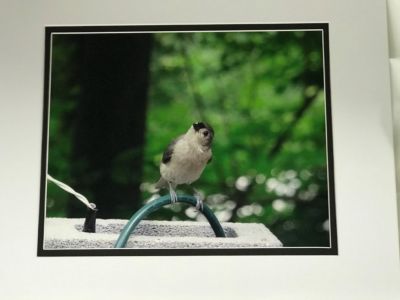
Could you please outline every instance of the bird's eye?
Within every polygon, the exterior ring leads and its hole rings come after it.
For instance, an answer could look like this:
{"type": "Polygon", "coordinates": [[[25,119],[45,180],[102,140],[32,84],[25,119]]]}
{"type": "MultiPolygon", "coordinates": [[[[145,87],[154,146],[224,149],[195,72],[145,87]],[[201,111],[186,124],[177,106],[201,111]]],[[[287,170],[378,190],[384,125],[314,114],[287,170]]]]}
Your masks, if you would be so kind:
{"type": "Polygon", "coordinates": [[[209,132],[208,131],[204,131],[203,134],[205,137],[208,136],[209,132]]]}

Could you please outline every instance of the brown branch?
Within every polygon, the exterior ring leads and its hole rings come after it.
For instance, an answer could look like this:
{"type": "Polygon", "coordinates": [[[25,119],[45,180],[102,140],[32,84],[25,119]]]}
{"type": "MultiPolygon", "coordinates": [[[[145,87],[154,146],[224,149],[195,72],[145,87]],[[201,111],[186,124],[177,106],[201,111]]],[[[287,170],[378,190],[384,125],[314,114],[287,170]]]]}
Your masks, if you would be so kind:
{"type": "Polygon", "coordinates": [[[301,77],[301,81],[304,87],[303,90],[304,100],[302,104],[294,114],[294,117],[292,121],[277,139],[275,143],[269,151],[267,159],[273,159],[279,152],[283,146],[285,142],[289,139],[293,130],[298,123],[304,115],[307,110],[311,105],[317,97],[319,90],[315,91],[314,95],[307,95],[306,91],[308,87],[313,85],[320,86],[318,79],[314,78],[314,75],[310,68],[309,52],[311,51],[310,45],[303,40],[302,49],[304,60],[304,71],[301,77]]]}
{"type": "Polygon", "coordinates": [[[292,121],[280,135],[276,140],[275,143],[271,149],[268,154],[268,159],[270,159],[274,158],[279,151],[280,151],[284,144],[289,138],[291,136],[292,132],[295,127],[299,122],[304,115],[308,108],[309,108],[316,98],[318,94],[318,92],[317,92],[312,96],[305,96],[304,100],[302,104],[294,114],[294,117],[292,121]]]}

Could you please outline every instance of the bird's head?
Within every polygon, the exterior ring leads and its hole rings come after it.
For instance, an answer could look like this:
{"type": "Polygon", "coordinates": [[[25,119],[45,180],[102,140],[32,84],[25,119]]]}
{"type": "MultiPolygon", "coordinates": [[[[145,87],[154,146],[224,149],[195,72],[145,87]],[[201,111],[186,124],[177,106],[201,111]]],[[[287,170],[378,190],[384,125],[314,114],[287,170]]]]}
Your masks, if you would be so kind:
{"type": "Polygon", "coordinates": [[[202,146],[210,147],[213,141],[214,135],[214,131],[212,127],[208,124],[203,122],[196,122],[198,123],[193,123],[189,130],[187,134],[191,135],[195,142],[202,146]]]}

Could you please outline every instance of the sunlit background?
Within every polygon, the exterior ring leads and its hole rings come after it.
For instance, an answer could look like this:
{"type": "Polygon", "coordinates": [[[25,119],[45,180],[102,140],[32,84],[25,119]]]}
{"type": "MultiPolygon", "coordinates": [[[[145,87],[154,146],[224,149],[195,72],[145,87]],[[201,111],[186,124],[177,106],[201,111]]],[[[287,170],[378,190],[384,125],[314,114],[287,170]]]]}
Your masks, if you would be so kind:
{"type": "MultiPolygon", "coordinates": [[[[154,184],[159,178],[159,165],[163,152],[170,141],[187,130],[194,121],[206,121],[214,127],[213,161],[206,168],[201,178],[193,184],[203,194],[206,204],[211,207],[220,221],[264,223],[286,246],[329,246],[328,194],[326,148],[322,31],[271,31],[267,32],[218,32],[82,35],[54,35],[52,45],[51,89],[48,173],[69,185],[98,205],[100,218],[128,218],[144,204],[167,192],[154,190],[154,184]]],[[[50,217],[84,217],[86,207],[53,184],[48,182],[46,215],[50,217]]],[[[201,214],[184,204],[176,204],[164,208],[150,215],[149,219],[176,220],[204,220],[201,214]]],[[[183,188],[180,192],[187,193],[192,190],[183,188]]]]}

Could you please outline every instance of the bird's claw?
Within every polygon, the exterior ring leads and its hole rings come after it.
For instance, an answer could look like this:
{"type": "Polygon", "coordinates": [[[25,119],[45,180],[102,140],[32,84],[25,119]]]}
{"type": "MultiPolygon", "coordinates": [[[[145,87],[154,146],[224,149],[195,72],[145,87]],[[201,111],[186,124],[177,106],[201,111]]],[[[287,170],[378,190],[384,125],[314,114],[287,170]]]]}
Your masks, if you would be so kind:
{"type": "Polygon", "coordinates": [[[178,197],[175,191],[172,187],[171,183],[168,182],[169,186],[169,190],[171,201],[172,204],[178,202],[178,197]]]}
{"type": "Polygon", "coordinates": [[[199,211],[202,212],[203,210],[204,205],[202,200],[200,196],[201,195],[195,194],[194,196],[196,199],[196,204],[195,208],[199,211]]]}
{"type": "Polygon", "coordinates": [[[176,192],[174,190],[170,190],[170,193],[171,203],[175,203],[178,202],[178,198],[176,192]]]}

